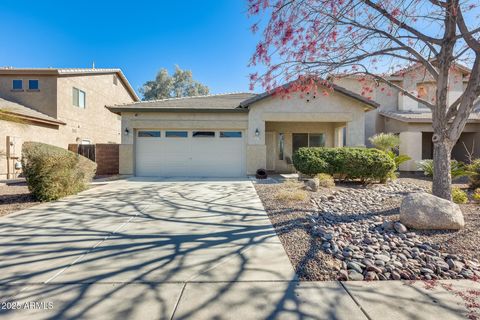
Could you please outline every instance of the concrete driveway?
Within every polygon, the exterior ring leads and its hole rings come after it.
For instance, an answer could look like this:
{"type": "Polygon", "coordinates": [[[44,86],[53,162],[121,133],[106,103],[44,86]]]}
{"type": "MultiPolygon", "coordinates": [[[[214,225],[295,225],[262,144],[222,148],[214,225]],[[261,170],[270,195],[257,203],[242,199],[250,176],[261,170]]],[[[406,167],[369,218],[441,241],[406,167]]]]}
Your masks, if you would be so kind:
{"type": "Polygon", "coordinates": [[[8,318],[106,318],[110,319],[129,318],[149,319],[229,317],[221,307],[227,302],[232,307],[252,303],[253,311],[260,310],[267,316],[276,310],[265,290],[276,291],[271,295],[283,295],[282,286],[290,287],[290,281],[295,279],[294,271],[250,181],[172,181],[121,180],[97,187],[81,194],[48,204],[42,204],[32,208],[0,219],[0,302],[11,301],[1,312],[0,316],[8,318]],[[273,286],[269,285],[265,289],[265,283],[280,284],[273,286]]]}

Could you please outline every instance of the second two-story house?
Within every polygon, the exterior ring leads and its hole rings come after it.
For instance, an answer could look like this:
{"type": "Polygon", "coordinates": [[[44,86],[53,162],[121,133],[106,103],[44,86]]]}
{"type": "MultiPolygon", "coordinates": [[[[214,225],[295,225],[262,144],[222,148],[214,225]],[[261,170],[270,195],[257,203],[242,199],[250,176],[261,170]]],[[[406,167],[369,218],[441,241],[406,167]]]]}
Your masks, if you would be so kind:
{"type": "MultiPolygon", "coordinates": [[[[409,156],[413,159],[401,165],[400,169],[404,171],[414,171],[418,169],[418,161],[433,158],[432,127],[432,114],[430,109],[417,101],[403,94],[397,89],[360,77],[350,75],[336,78],[334,82],[348,89],[369,98],[379,104],[378,108],[367,113],[365,119],[365,145],[371,146],[368,139],[377,133],[388,132],[399,134],[401,143],[399,152],[409,156]]],[[[434,103],[435,99],[436,84],[434,80],[425,70],[423,66],[416,65],[389,75],[387,79],[402,88],[426,101],[434,103]]],[[[478,110],[472,113],[462,134],[452,152],[452,159],[467,161],[470,152],[474,158],[480,157],[480,114],[478,110]]],[[[471,72],[467,67],[456,64],[451,73],[449,81],[448,103],[453,103],[463,92],[471,72]]]]}
{"type": "Polygon", "coordinates": [[[38,141],[66,148],[71,144],[118,143],[121,141],[120,120],[118,116],[108,111],[105,107],[107,105],[137,102],[139,98],[120,69],[102,69],[14,68],[0,68],[0,110],[3,111],[0,117],[0,179],[10,177],[20,156],[22,142],[27,141],[38,141]]]}

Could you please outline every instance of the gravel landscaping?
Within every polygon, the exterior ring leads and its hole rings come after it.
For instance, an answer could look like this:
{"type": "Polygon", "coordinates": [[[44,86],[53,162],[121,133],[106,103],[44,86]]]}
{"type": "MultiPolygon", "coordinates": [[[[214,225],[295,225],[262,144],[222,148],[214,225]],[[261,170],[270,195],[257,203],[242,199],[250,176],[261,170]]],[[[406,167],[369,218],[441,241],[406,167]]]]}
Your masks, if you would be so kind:
{"type": "Polygon", "coordinates": [[[303,184],[294,182],[271,184],[255,184],[258,193],[294,267],[302,280],[392,280],[477,279],[480,275],[480,251],[478,247],[480,240],[480,210],[478,204],[460,205],[465,219],[465,229],[458,231],[421,231],[409,230],[398,221],[399,207],[404,196],[412,192],[428,192],[431,187],[431,181],[413,178],[401,178],[384,185],[339,184],[334,188],[322,188],[316,192],[304,191],[303,184]],[[307,197],[291,197],[283,199],[277,195],[289,193],[306,192],[307,197]]]}
{"type": "Polygon", "coordinates": [[[8,184],[0,182],[0,216],[1,216],[20,210],[25,209],[39,203],[31,194],[25,182],[21,181],[22,182],[8,183],[8,184]]]}

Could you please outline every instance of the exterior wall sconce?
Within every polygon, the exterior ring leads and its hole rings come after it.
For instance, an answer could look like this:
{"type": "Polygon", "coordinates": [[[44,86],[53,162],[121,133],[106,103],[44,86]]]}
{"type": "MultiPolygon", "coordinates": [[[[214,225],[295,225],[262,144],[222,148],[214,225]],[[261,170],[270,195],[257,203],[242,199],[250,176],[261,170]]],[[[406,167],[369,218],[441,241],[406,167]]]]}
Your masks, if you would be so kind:
{"type": "Polygon", "coordinates": [[[124,130],[125,136],[128,136],[130,132],[128,128],[125,128],[125,132],[124,130]]]}
{"type": "Polygon", "coordinates": [[[255,130],[255,137],[259,138],[260,134],[260,132],[258,128],[255,130]]]}

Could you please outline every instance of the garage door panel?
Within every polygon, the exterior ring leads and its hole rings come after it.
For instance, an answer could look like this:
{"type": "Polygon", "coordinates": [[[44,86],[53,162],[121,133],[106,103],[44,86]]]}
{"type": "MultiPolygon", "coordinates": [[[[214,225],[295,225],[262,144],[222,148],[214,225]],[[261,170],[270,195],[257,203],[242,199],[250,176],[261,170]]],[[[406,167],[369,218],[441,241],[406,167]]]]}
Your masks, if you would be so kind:
{"type": "Polygon", "coordinates": [[[192,137],[192,131],[190,131],[187,138],[166,138],[163,133],[162,138],[137,138],[136,143],[136,176],[162,176],[166,177],[183,176],[208,177],[236,177],[244,175],[245,141],[242,132],[242,137],[228,138],[220,138],[220,134],[217,130],[214,137],[192,137]]]}

